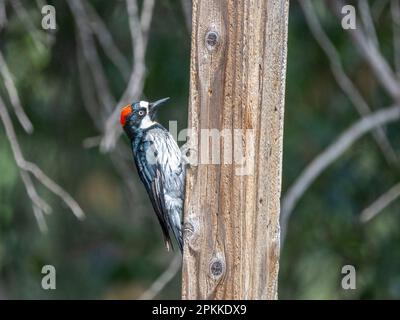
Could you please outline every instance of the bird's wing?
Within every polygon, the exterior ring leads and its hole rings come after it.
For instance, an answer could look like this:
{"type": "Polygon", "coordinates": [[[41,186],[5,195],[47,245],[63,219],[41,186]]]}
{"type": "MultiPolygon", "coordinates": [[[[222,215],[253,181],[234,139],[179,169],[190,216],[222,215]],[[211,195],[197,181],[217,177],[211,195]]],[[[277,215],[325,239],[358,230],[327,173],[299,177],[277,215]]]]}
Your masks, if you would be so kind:
{"type": "Polygon", "coordinates": [[[172,192],[176,189],[177,194],[183,191],[182,179],[174,173],[181,167],[180,155],[180,151],[172,137],[167,131],[159,130],[150,130],[146,133],[140,146],[141,150],[137,153],[135,157],[139,175],[146,188],[162,229],[167,248],[172,247],[172,243],[170,238],[169,231],[173,231],[176,237],[175,231],[170,219],[168,210],[165,199],[165,191],[172,188],[172,192]],[[169,187],[164,186],[166,181],[169,187]],[[164,177],[168,174],[168,178],[164,177]]]}
{"type": "Polygon", "coordinates": [[[139,176],[144,184],[158,219],[163,232],[164,238],[165,243],[168,249],[171,244],[171,241],[168,229],[168,227],[165,215],[165,203],[164,198],[162,192],[163,188],[162,184],[161,173],[158,163],[153,164],[149,164],[145,156],[141,154],[135,158],[139,176]]]}

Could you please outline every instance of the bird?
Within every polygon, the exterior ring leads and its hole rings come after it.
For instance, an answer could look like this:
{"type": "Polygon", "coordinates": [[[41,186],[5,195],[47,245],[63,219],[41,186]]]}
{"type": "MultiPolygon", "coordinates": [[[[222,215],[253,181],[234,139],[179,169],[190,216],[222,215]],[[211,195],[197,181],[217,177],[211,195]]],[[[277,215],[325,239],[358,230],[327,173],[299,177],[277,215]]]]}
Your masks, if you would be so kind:
{"type": "Polygon", "coordinates": [[[130,141],[135,165],[139,176],[146,189],[162,230],[164,238],[165,245],[168,251],[173,247],[171,239],[171,233],[175,238],[181,252],[183,252],[182,225],[181,219],[182,215],[184,200],[185,163],[181,152],[176,142],[168,130],[155,120],[158,108],[170,99],[164,98],[153,102],[141,101],[126,105],[121,109],[120,118],[120,122],[123,129],[130,141]]]}

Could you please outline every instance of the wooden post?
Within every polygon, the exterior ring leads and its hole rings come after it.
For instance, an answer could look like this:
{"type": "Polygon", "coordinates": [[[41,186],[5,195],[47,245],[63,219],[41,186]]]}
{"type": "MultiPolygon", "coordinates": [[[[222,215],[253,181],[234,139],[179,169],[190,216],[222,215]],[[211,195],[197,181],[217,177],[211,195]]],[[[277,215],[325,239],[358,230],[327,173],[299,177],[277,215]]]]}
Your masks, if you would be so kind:
{"type": "Polygon", "coordinates": [[[192,45],[191,53],[189,127],[193,131],[191,157],[195,156],[199,163],[188,168],[187,172],[184,223],[185,246],[184,250],[182,295],[183,299],[276,299],[279,262],[279,223],[283,125],[287,40],[288,0],[193,0],[192,45]],[[219,132],[222,138],[219,146],[211,136],[219,132]],[[237,155],[245,153],[247,157],[244,164],[237,155]],[[216,129],[209,132],[202,129],[216,129]]]}

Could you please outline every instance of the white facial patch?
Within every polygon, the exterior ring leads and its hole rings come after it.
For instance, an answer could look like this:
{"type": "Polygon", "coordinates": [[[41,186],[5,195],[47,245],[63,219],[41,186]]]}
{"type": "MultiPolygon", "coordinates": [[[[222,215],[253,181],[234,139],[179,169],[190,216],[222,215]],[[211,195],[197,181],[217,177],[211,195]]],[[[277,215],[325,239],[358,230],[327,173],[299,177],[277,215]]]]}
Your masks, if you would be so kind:
{"type": "Polygon", "coordinates": [[[149,103],[145,101],[140,101],[139,103],[140,107],[145,108],[146,108],[146,115],[142,120],[139,127],[142,129],[145,129],[155,124],[155,122],[151,120],[150,116],[148,115],[149,109],[149,103]]]}
{"type": "Polygon", "coordinates": [[[146,115],[142,120],[139,127],[142,129],[145,129],[155,124],[155,122],[150,119],[149,115],[146,115]]]}
{"type": "Polygon", "coordinates": [[[147,113],[149,110],[149,103],[146,101],[140,101],[139,103],[140,107],[145,108],[146,108],[147,113]]]}

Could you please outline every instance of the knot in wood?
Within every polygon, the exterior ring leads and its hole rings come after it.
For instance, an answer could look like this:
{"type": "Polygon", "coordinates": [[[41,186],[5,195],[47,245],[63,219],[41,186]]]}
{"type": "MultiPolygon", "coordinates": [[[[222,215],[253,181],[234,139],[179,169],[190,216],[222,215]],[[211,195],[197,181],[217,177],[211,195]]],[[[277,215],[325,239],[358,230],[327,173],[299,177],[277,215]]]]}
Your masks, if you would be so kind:
{"type": "Polygon", "coordinates": [[[215,50],[219,41],[219,34],[215,31],[208,31],[206,35],[205,42],[206,42],[206,46],[209,51],[211,51],[215,50]]]}
{"type": "Polygon", "coordinates": [[[184,235],[185,239],[189,239],[193,236],[195,229],[194,231],[194,227],[191,223],[187,222],[185,222],[183,227],[184,231],[184,235]]]}
{"type": "Polygon", "coordinates": [[[223,261],[217,258],[211,261],[210,268],[211,275],[215,278],[219,278],[223,273],[225,268],[223,261]]]}

